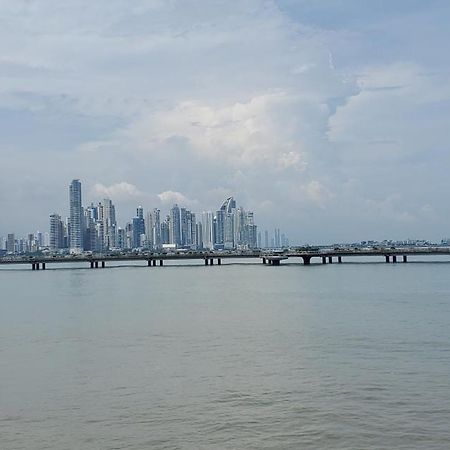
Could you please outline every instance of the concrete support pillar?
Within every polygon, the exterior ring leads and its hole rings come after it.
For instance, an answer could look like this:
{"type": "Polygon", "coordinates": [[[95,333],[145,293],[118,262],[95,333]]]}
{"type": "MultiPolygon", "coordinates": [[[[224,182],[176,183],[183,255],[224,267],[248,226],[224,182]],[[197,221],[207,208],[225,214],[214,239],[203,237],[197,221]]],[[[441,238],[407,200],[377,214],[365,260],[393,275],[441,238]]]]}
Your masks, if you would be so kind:
{"type": "Polygon", "coordinates": [[[105,261],[102,261],[101,266],[103,268],[105,268],[105,261]]]}
{"type": "Polygon", "coordinates": [[[403,263],[406,263],[407,261],[407,255],[403,255],[403,263]]]}
{"type": "Polygon", "coordinates": [[[330,255],[328,258],[328,263],[331,263],[329,264],[333,263],[332,257],[330,255]]]}
{"type": "Polygon", "coordinates": [[[36,270],[39,270],[40,268],[40,264],[38,263],[36,263],[36,270]]]}
{"type": "Polygon", "coordinates": [[[390,263],[390,259],[389,255],[385,255],[385,261],[386,263],[390,263]]]}
{"type": "Polygon", "coordinates": [[[161,258],[159,261],[159,265],[162,266],[163,266],[163,261],[161,258]]]}
{"type": "Polygon", "coordinates": [[[208,259],[206,258],[205,257],[204,262],[205,266],[209,265],[208,264],[208,259]]]}
{"type": "Polygon", "coordinates": [[[395,255],[392,256],[393,262],[393,263],[397,263],[397,256],[395,255]]]}
{"type": "Polygon", "coordinates": [[[266,264],[267,260],[266,262],[266,258],[263,257],[262,259],[262,263],[265,264],[266,264]]]}
{"type": "Polygon", "coordinates": [[[45,270],[46,268],[46,264],[44,261],[42,264],[42,269],[45,270]]]}
{"type": "Polygon", "coordinates": [[[326,264],[326,257],[322,257],[322,264],[326,264]]]}
{"type": "Polygon", "coordinates": [[[32,263],[32,270],[36,270],[36,266],[35,263],[32,263]]]}
{"type": "Polygon", "coordinates": [[[90,264],[90,268],[93,269],[94,267],[94,261],[91,261],[90,264]]]}
{"type": "Polygon", "coordinates": [[[147,260],[147,266],[150,267],[151,265],[151,260],[147,260]]]}
{"type": "Polygon", "coordinates": [[[310,265],[311,257],[309,256],[304,256],[302,257],[304,265],[310,265]]]}
{"type": "Polygon", "coordinates": [[[211,266],[214,265],[214,260],[212,257],[210,260],[210,264],[211,266]]]}
{"type": "Polygon", "coordinates": [[[157,262],[156,260],[152,260],[152,264],[154,268],[155,266],[156,268],[157,262]]]}
{"type": "Polygon", "coordinates": [[[217,263],[219,265],[221,265],[221,258],[218,258],[217,263]]]}
{"type": "Polygon", "coordinates": [[[97,261],[95,261],[95,268],[98,268],[99,266],[99,262],[97,261]]]}
{"type": "Polygon", "coordinates": [[[338,256],[338,263],[342,263],[342,257],[340,256],[338,256]]]}

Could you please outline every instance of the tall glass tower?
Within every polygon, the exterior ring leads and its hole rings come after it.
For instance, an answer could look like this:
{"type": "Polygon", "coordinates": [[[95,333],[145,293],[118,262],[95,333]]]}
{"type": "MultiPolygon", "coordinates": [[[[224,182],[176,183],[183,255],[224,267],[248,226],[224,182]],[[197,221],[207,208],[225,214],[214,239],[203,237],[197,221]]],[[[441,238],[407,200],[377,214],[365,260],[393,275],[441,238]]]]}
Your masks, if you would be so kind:
{"type": "Polygon", "coordinates": [[[83,250],[83,212],[81,194],[81,183],[78,179],[72,181],[69,187],[70,203],[69,231],[70,245],[70,253],[81,253],[83,250]]]}

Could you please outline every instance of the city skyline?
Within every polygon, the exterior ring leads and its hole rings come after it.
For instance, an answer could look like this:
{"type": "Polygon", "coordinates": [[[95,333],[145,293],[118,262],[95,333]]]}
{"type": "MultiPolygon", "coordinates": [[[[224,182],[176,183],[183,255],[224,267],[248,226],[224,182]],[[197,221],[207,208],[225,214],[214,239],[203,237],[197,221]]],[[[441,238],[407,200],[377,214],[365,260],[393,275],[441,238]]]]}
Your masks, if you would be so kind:
{"type": "MultiPolygon", "coordinates": [[[[105,198],[97,203],[91,202],[84,207],[82,200],[82,185],[79,179],[75,179],[69,184],[68,215],[55,212],[49,215],[49,226],[48,231],[27,232],[26,237],[10,232],[5,236],[0,235],[0,253],[31,253],[42,251],[61,252],[75,254],[87,252],[104,253],[121,250],[133,251],[210,250],[240,250],[289,248],[291,244],[287,236],[276,227],[272,230],[258,228],[254,221],[254,211],[244,211],[243,206],[236,207],[235,197],[228,197],[218,210],[197,213],[175,203],[169,210],[161,212],[158,207],[145,209],[140,205],[136,207],[136,214],[125,222],[123,227],[119,226],[116,217],[116,208],[111,198],[105,198]]],[[[385,239],[381,240],[367,239],[360,242],[336,242],[331,245],[357,246],[400,245],[424,246],[437,244],[427,239],[385,239]]],[[[442,238],[439,243],[446,246],[450,245],[450,238],[442,238]]],[[[310,245],[310,243],[293,243],[293,247],[304,245],[310,245]]],[[[318,245],[330,245],[330,242],[322,242],[318,245]]]]}
{"type": "MultiPolygon", "coordinates": [[[[73,179],[69,187],[69,201],[63,211],[67,210],[67,215],[56,212],[49,214],[48,226],[41,229],[35,228],[22,224],[22,228],[26,232],[17,232],[17,229],[0,230],[0,236],[3,240],[0,250],[8,247],[8,236],[13,235],[23,241],[23,245],[30,241],[32,234],[34,240],[39,241],[43,247],[54,247],[51,241],[51,229],[60,228],[59,222],[66,222],[66,227],[71,221],[71,215],[74,211],[72,207],[74,200],[77,205],[75,210],[79,210],[81,204],[81,209],[101,206],[102,210],[101,214],[110,218],[110,222],[114,224],[114,230],[126,228],[127,224],[132,225],[133,217],[128,224],[126,214],[118,215],[120,219],[116,221],[116,209],[110,198],[103,198],[95,202],[90,201],[88,205],[82,206],[81,195],[81,185],[79,179],[73,179]],[[72,183],[76,183],[75,193],[72,192],[72,183]],[[117,226],[117,222],[123,222],[123,227],[117,226]]],[[[448,243],[450,238],[445,234],[435,239],[431,239],[427,236],[413,237],[404,235],[400,237],[384,236],[380,238],[365,235],[361,240],[353,239],[346,241],[335,241],[327,240],[327,236],[316,242],[310,242],[305,240],[295,241],[290,241],[284,229],[282,234],[278,223],[273,227],[263,227],[257,231],[257,246],[261,248],[275,248],[286,247],[290,244],[297,245],[315,245],[346,244],[362,242],[415,242],[434,243],[441,242],[448,243]]],[[[151,197],[161,206],[153,208],[160,215],[161,211],[169,213],[171,209],[170,204],[178,206],[178,202],[189,201],[179,192],[168,191],[163,195],[151,197]]],[[[106,248],[115,248],[117,236],[109,234],[108,225],[105,225],[105,236],[106,248]]],[[[144,223],[148,221],[148,213],[145,213],[146,217],[140,217],[144,223]]],[[[79,243],[72,251],[76,253],[80,251],[79,243]]],[[[144,210],[141,204],[131,208],[144,210]]],[[[79,224],[79,212],[73,214],[79,224]]],[[[200,214],[213,214],[213,211],[204,211],[200,214]]],[[[135,247],[139,247],[135,238],[135,247]]]]}
{"type": "MultiPolygon", "coordinates": [[[[200,250],[239,250],[269,247],[268,230],[264,230],[264,240],[254,221],[254,211],[245,211],[242,206],[237,207],[235,197],[228,197],[222,204],[219,209],[197,213],[175,203],[166,214],[156,207],[145,209],[140,205],[136,207],[136,214],[120,227],[116,219],[116,208],[112,199],[106,198],[97,203],[91,202],[83,205],[82,184],[78,178],[69,183],[68,215],[58,212],[49,213],[49,227],[47,232],[27,233],[26,238],[21,238],[12,231],[0,243],[0,249],[10,253],[23,253],[43,250],[62,251],[77,254],[87,251],[103,253],[113,250],[162,250],[166,248],[200,250]]],[[[290,243],[284,233],[280,235],[280,229],[276,228],[270,243],[271,248],[286,246],[290,243]]]]}

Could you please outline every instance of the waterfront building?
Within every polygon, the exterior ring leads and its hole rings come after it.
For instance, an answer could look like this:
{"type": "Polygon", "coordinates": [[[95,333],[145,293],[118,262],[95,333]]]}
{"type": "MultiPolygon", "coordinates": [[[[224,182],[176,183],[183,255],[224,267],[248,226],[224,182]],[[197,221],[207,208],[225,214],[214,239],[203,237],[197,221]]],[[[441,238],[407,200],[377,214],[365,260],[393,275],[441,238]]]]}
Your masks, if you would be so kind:
{"type": "Polygon", "coordinates": [[[153,211],[153,228],[152,232],[153,236],[152,235],[153,247],[155,249],[160,249],[161,247],[161,229],[160,214],[160,210],[156,208],[153,211]]]}
{"type": "Polygon", "coordinates": [[[170,232],[169,241],[170,244],[175,244],[177,247],[181,245],[181,216],[180,209],[176,203],[172,208],[170,212],[170,216],[169,231],[170,232]]]}
{"type": "Polygon", "coordinates": [[[132,223],[127,223],[125,227],[125,249],[132,249],[133,247],[133,227],[132,223]]]}
{"type": "Polygon", "coordinates": [[[124,229],[120,227],[117,230],[117,248],[121,249],[122,250],[126,248],[126,236],[125,229],[124,229]]]}
{"type": "Polygon", "coordinates": [[[212,212],[203,212],[201,216],[201,240],[199,243],[200,248],[209,249],[209,250],[213,249],[214,245],[214,234],[213,230],[214,226],[213,224],[214,220],[214,216],[212,212]]]}
{"type": "Polygon", "coordinates": [[[235,240],[235,219],[236,203],[233,197],[230,197],[225,200],[220,209],[223,214],[220,214],[221,220],[218,224],[221,228],[218,232],[224,235],[222,236],[223,242],[223,248],[227,249],[231,249],[235,248],[236,241],[235,240]]]}
{"type": "Polygon", "coordinates": [[[91,203],[84,211],[84,222],[85,226],[84,231],[84,240],[83,245],[85,251],[101,251],[103,247],[101,244],[103,243],[103,235],[99,239],[98,232],[97,222],[98,216],[98,208],[91,203]]]}
{"type": "Polygon", "coordinates": [[[214,228],[213,226],[214,238],[214,248],[217,249],[223,249],[224,247],[224,215],[225,215],[224,211],[220,210],[217,210],[213,222],[214,228]]]}
{"type": "Polygon", "coordinates": [[[166,218],[161,224],[161,246],[164,244],[169,244],[170,242],[170,228],[171,228],[170,224],[171,220],[170,221],[170,216],[166,216],[166,218]]]}
{"type": "Polygon", "coordinates": [[[276,248],[280,248],[281,247],[280,230],[279,228],[275,228],[274,233],[274,243],[276,248]]]}
{"type": "Polygon", "coordinates": [[[83,210],[82,205],[81,184],[78,179],[74,179],[71,183],[69,187],[70,212],[69,223],[69,233],[70,253],[81,253],[83,250],[83,210]]]}
{"type": "Polygon", "coordinates": [[[6,249],[7,253],[15,253],[16,251],[15,245],[16,243],[15,237],[14,233],[9,233],[7,236],[6,249]]]}
{"type": "Polygon", "coordinates": [[[154,248],[154,222],[153,215],[149,210],[146,215],[145,224],[145,236],[146,236],[144,248],[145,247],[152,249],[154,248]]]}
{"type": "Polygon", "coordinates": [[[141,206],[137,206],[136,215],[132,220],[132,233],[131,248],[142,248],[141,235],[145,235],[145,224],[143,208],[141,206]]]}
{"type": "Polygon", "coordinates": [[[43,247],[44,245],[44,236],[42,232],[37,231],[35,235],[36,242],[39,249],[43,247]]]}
{"type": "Polygon", "coordinates": [[[103,203],[99,203],[99,215],[98,219],[103,222],[103,248],[106,250],[116,247],[116,231],[117,227],[116,218],[115,207],[110,199],[104,199],[103,203]]]}
{"type": "Polygon", "coordinates": [[[49,246],[51,250],[58,250],[64,248],[64,224],[59,214],[53,213],[55,214],[50,215],[50,225],[49,246]]]}
{"type": "Polygon", "coordinates": [[[195,230],[196,228],[196,246],[197,250],[200,250],[204,248],[203,245],[203,233],[202,222],[197,222],[196,225],[195,230]]]}

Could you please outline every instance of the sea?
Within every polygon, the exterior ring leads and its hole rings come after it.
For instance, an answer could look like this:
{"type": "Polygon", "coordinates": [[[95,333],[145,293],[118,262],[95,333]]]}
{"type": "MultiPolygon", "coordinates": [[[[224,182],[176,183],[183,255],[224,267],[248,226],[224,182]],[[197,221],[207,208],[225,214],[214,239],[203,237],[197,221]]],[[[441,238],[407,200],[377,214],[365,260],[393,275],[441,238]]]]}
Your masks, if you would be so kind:
{"type": "Polygon", "coordinates": [[[283,261],[279,267],[264,265],[259,261],[223,261],[222,265],[204,266],[202,261],[182,264],[167,262],[164,267],[147,267],[145,262],[129,264],[107,264],[106,269],[90,269],[85,265],[47,265],[47,270],[33,271],[28,266],[0,267],[0,450],[225,449],[364,449],[450,450],[450,260],[425,257],[405,263],[387,264],[382,260],[344,258],[344,263],[306,266],[295,260],[283,261]]]}

